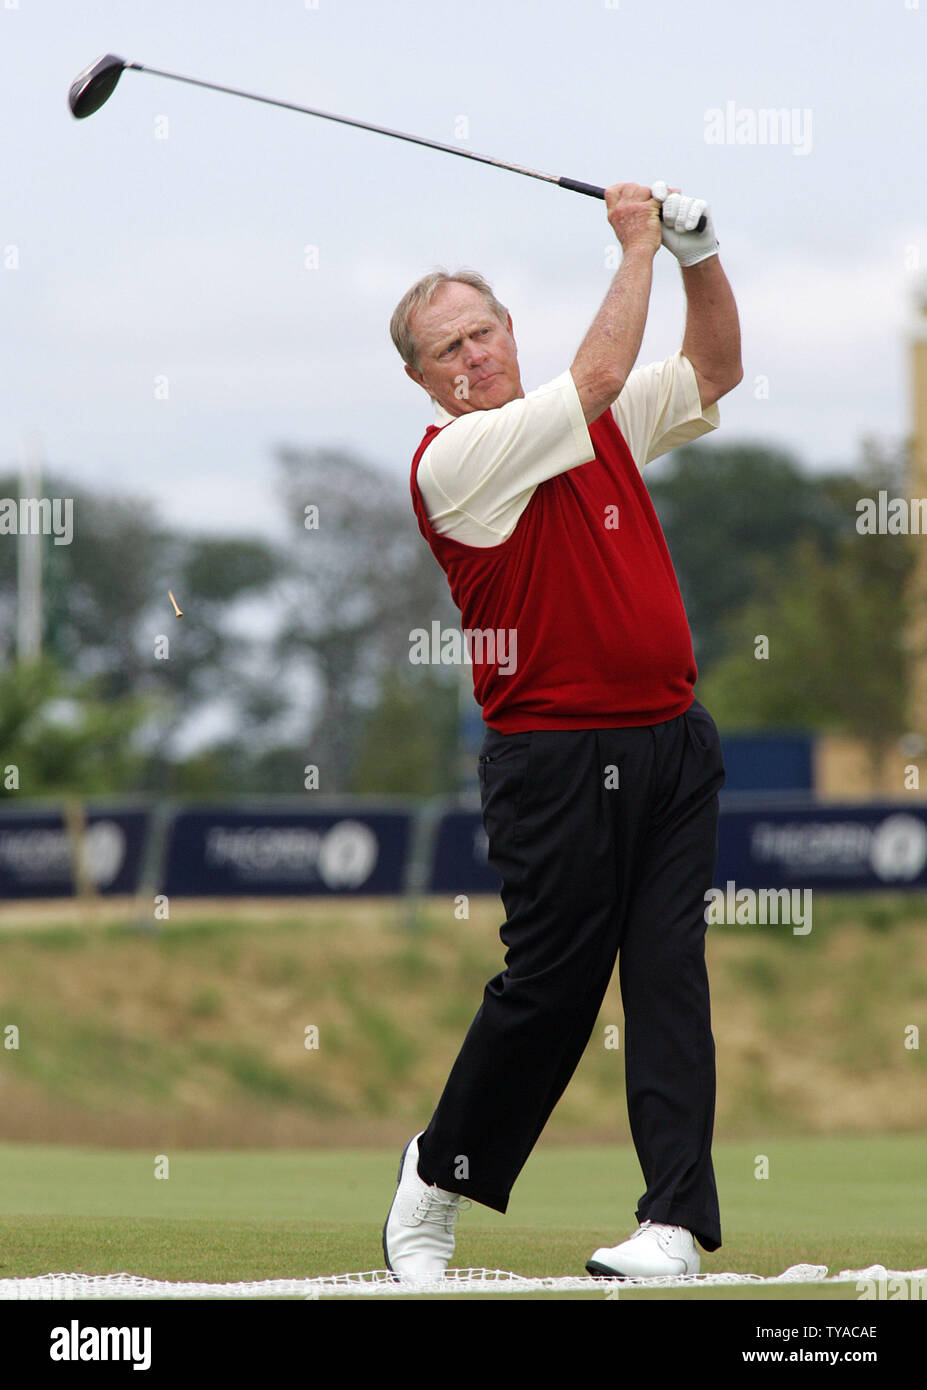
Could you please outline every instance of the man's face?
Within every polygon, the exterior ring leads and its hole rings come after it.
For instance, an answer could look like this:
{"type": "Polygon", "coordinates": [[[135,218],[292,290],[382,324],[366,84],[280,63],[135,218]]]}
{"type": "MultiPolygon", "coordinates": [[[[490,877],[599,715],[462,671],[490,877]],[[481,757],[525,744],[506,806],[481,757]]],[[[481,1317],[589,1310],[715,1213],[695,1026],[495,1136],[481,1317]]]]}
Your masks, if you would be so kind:
{"type": "Polygon", "coordinates": [[[496,317],[485,298],[471,285],[449,281],[441,287],[429,305],[421,307],[411,316],[410,325],[417,346],[419,370],[406,366],[407,374],[426,389],[447,412],[455,417],[475,410],[492,409],[523,396],[511,317],[505,325],[496,317]]]}

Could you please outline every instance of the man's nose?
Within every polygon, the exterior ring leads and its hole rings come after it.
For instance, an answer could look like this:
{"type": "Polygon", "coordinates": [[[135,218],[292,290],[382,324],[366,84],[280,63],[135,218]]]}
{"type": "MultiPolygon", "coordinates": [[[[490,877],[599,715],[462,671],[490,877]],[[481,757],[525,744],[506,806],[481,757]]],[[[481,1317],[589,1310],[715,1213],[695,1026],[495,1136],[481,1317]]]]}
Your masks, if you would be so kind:
{"type": "Polygon", "coordinates": [[[468,340],[466,344],[465,357],[468,365],[475,365],[485,360],[488,355],[488,350],[485,343],[480,339],[468,340]]]}

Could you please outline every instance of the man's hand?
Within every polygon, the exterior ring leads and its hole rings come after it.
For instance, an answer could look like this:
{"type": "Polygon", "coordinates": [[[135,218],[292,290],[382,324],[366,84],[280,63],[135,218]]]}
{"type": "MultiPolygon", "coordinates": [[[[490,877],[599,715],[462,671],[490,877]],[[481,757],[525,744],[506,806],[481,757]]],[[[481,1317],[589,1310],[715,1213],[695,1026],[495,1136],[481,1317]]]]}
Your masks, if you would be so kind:
{"type": "Polygon", "coordinates": [[[582,343],[571,368],[573,379],[587,424],[598,418],[619,395],[639,353],[646,321],[652,282],[653,260],[662,243],[658,203],[652,198],[650,189],[636,184],[618,184],[605,189],[608,220],[622,245],[622,262],[603,303],[582,343]]]}
{"type": "Polygon", "coordinates": [[[649,188],[631,183],[611,185],[604,191],[608,220],[621,244],[624,253],[640,250],[655,255],[661,244],[661,224],[659,218],[659,204],[653,197],[649,188]]]}
{"type": "Polygon", "coordinates": [[[664,182],[653,184],[653,196],[663,205],[663,243],[679,260],[687,302],[686,325],[681,354],[692,364],[703,410],[714,404],[743,380],[740,327],[734,296],[720,263],[717,240],[707,204],[704,200],[685,197],[679,190],[668,190],[664,182]],[[707,218],[705,227],[700,234],[695,229],[702,214],[707,218]]]}
{"type": "Polygon", "coordinates": [[[662,243],[676,258],[681,266],[691,266],[718,253],[718,244],[707,201],[683,195],[679,189],[668,190],[665,181],[658,181],[653,184],[652,193],[655,200],[662,205],[662,243]],[[706,225],[701,233],[694,231],[702,215],[706,216],[706,225]]]}

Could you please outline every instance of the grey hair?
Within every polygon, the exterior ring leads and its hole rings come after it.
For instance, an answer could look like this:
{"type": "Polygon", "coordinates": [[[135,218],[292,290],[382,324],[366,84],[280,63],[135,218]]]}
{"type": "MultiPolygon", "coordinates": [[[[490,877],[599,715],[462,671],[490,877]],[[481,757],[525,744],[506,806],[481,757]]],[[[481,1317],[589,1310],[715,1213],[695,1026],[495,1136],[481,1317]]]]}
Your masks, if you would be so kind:
{"type": "Polygon", "coordinates": [[[404,362],[415,370],[419,370],[417,346],[410,327],[410,318],[416,310],[431,303],[437,292],[444,284],[457,282],[468,285],[476,289],[484,298],[494,314],[507,327],[509,310],[498,301],[486,280],[476,272],[463,269],[451,274],[440,267],[422,278],[407,291],[395,309],[390,322],[390,331],[393,342],[404,362]]]}

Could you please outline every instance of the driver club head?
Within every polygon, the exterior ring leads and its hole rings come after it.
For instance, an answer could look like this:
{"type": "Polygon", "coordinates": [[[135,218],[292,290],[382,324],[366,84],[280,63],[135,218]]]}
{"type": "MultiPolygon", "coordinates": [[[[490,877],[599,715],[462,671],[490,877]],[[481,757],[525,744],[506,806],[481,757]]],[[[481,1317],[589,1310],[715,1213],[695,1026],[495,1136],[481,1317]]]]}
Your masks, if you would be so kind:
{"type": "Polygon", "coordinates": [[[70,88],[68,98],[70,110],[75,118],[82,119],[94,113],[108,100],[116,86],[123,69],[128,65],[122,58],[109,54],[101,57],[82,71],[75,79],[70,88]]]}

